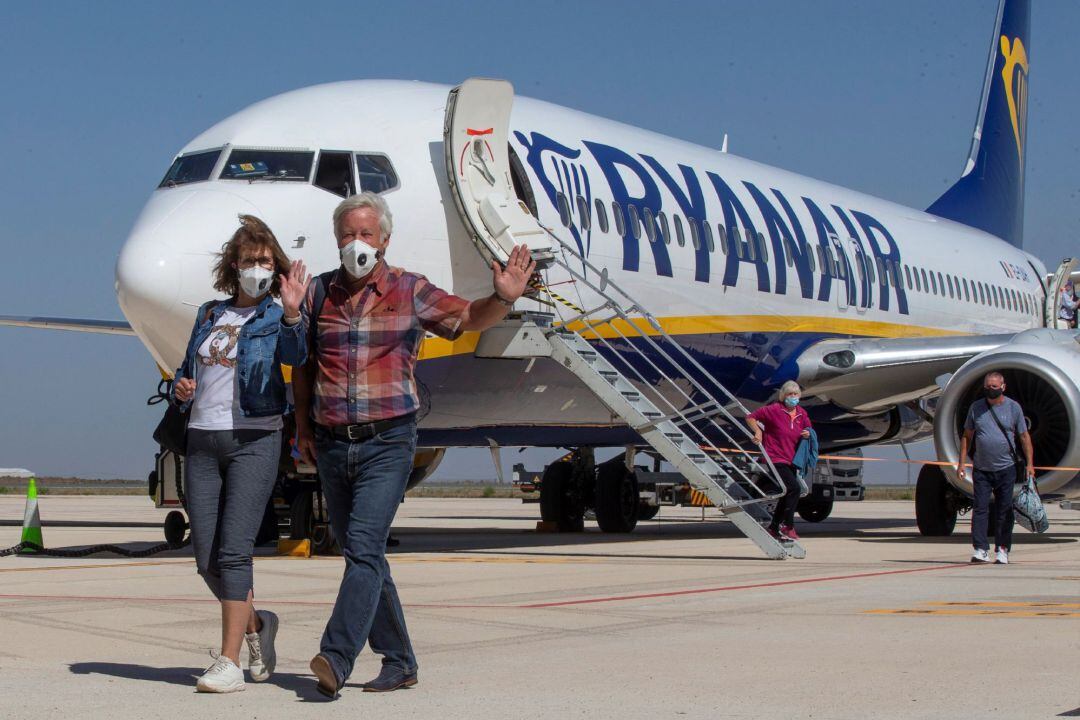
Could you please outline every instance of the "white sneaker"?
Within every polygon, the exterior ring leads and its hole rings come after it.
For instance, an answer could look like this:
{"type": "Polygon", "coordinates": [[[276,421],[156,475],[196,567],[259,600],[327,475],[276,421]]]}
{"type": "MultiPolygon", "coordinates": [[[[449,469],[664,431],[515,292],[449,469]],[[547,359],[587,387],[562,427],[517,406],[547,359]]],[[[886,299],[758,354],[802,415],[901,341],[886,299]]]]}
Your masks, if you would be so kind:
{"type": "Polygon", "coordinates": [[[228,693],[245,690],[245,684],[242,670],[229,658],[222,656],[218,656],[214,664],[198,679],[196,687],[199,692],[228,693]]]}
{"type": "Polygon", "coordinates": [[[262,627],[257,633],[246,633],[245,637],[249,654],[249,670],[252,680],[256,682],[268,680],[276,665],[275,639],[279,622],[278,617],[273,612],[257,609],[256,614],[261,621],[262,627]]]}
{"type": "Polygon", "coordinates": [[[1009,561],[1008,556],[1008,551],[1003,548],[998,548],[996,552],[996,557],[995,564],[1008,564],[1009,561]]]}
{"type": "Polygon", "coordinates": [[[983,549],[975,549],[970,560],[971,563],[989,563],[990,561],[988,550],[983,549]]]}

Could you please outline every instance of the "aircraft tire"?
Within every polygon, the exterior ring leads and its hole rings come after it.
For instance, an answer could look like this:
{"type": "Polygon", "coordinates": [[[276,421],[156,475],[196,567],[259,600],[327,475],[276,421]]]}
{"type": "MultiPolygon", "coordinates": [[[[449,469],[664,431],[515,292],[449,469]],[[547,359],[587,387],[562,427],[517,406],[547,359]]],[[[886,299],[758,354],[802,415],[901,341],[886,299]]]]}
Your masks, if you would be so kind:
{"type": "Polygon", "coordinates": [[[797,509],[798,513],[802,519],[808,522],[818,523],[823,521],[829,517],[833,509],[834,504],[834,500],[816,500],[808,497],[800,500],[797,509]]]}
{"type": "Polygon", "coordinates": [[[922,466],[917,481],[915,499],[917,526],[922,536],[939,537],[952,535],[957,517],[957,510],[954,503],[950,502],[949,484],[939,466],[926,464],[922,466]]]}
{"type": "Polygon", "coordinates": [[[573,464],[568,461],[558,461],[546,466],[541,479],[540,498],[541,517],[543,521],[556,523],[560,532],[581,532],[584,528],[584,508],[575,500],[573,491],[574,471],[573,464]]]}
{"type": "Polygon", "coordinates": [[[616,461],[603,463],[598,467],[596,485],[596,518],[601,531],[608,533],[628,533],[633,531],[638,521],[640,500],[636,475],[628,470],[620,458],[616,461]]]}
{"type": "Polygon", "coordinates": [[[302,490],[294,498],[290,506],[290,538],[296,540],[307,539],[311,541],[313,554],[327,555],[334,553],[335,544],[327,521],[316,521],[314,514],[314,490],[302,490]]]}
{"type": "Polygon", "coordinates": [[[168,513],[164,522],[163,528],[166,541],[171,548],[178,548],[182,546],[185,534],[188,527],[184,514],[178,510],[173,510],[168,513]]]}

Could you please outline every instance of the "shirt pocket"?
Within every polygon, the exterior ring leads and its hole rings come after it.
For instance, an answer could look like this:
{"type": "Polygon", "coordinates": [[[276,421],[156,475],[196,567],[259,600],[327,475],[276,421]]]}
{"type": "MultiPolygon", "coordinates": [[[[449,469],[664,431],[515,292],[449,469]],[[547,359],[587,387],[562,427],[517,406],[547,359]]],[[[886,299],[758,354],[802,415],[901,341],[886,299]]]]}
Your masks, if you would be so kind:
{"type": "Polygon", "coordinates": [[[412,326],[412,319],[410,315],[397,312],[378,312],[370,315],[366,318],[365,327],[367,338],[367,344],[374,347],[383,348],[391,348],[399,345],[407,340],[407,335],[412,326]]]}

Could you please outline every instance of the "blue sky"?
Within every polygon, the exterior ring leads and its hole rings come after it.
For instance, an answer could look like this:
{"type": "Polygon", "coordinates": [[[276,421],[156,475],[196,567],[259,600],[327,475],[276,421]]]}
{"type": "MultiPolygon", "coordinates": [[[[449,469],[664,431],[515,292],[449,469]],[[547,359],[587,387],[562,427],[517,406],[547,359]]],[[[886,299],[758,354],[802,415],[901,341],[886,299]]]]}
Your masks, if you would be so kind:
{"type": "MultiPolygon", "coordinates": [[[[139,210],[182,144],[216,121],[262,98],[301,86],[344,79],[395,78],[454,83],[475,75],[509,78],[518,92],[716,147],[727,132],[732,153],[924,208],[955,180],[964,163],[979,96],[996,4],[994,0],[874,2],[715,1],[658,6],[617,2],[487,3],[6,3],[0,4],[0,138],[5,169],[0,175],[0,239],[5,255],[0,314],[121,318],[112,287],[116,254],[139,210]]],[[[46,476],[145,477],[154,448],[149,436],[160,410],[144,406],[158,379],[150,356],[135,339],[0,327],[0,467],[29,467],[46,476]]],[[[1025,244],[1050,266],[1071,253],[1080,221],[1080,154],[1073,32],[1080,24],[1080,2],[1040,0],[1033,9],[1025,244]]],[[[457,477],[491,474],[486,450],[450,457],[442,474],[457,477]]]]}

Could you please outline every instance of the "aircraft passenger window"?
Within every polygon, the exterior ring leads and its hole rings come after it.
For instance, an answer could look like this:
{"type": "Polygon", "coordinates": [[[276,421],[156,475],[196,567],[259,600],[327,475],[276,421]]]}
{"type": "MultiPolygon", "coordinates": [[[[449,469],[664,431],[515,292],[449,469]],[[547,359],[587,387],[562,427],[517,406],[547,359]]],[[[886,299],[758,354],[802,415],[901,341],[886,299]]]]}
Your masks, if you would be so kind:
{"type": "Polygon", "coordinates": [[[751,261],[757,262],[756,238],[754,232],[749,229],[745,229],[744,233],[747,258],[751,261]]]}
{"type": "Polygon", "coordinates": [[[176,158],[158,187],[172,187],[189,183],[209,180],[219,157],[221,153],[221,149],[189,153],[176,158]]]}
{"type": "Polygon", "coordinates": [[[980,302],[983,306],[987,304],[987,298],[985,289],[985,285],[981,282],[979,282],[977,288],[978,286],[980,302]]]}
{"type": "Polygon", "coordinates": [[[238,149],[232,151],[221,174],[221,179],[245,180],[251,181],[262,180],[304,182],[309,180],[315,152],[307,151],[289,151],[238,149]]]}
{"type": "Polygon", "coordinates": [[[724,256],[728,254],[728,237],[726,227],[722,224],[718,223],[717,228],[718,235],[721,252],[724,256]]]}
{"type": "Polygon", "coordinates": [[[680,216],[676,214],[672,216],[673,224],[674,222],[676,241],[679,247],[685,247],[685,234],[680,216]]]}
{"type": "Polygon", "coordinates": [[[661,231],[662,231],[664,243],[670,246],[671,242],[671,232],[667,217],[665,213],[661,212],[657,217],[661,231]]]}
{"type": "Polygon", "coordinates": [[[361,154],[356,154],[359,183],[361,191],[369,191],[375,193],[381,193],[398,187],[399,181],[390,161],[385,155],[371,154],[361,154]]]}
{"type": "Polygon", "coordinates": [[[590,208],[586,200],[579,194],[576,198],[580,221],[581,230],[587,231],[591,229],[591,217],[590,208]]]}
{"type": "MultiPolygon", "coordinates": [[[[646,233],[650,242],[657,243],[657,226],[651,209],[648,207],[643,208],[644,222],[646,233]]],[[[662,238],[667,242],[668,242],[667,238],[662,238]]]]}
{"type": "Polygon", "coordinates": [[[933,271],[931,271],[930,276],[933,294],[938,295],[938,289],[937,280],[933,271]]]}
{"type": "Polygon", "coordinates": [[[561,222],[564,227],[569,227],[571,222],[571,213],[568,200],[562,192],[558,192],[556,200],[561,222]]]}
{"type": "Polygon", "coordinates": [[[923,288],[920,279],[919,270],[917,267],[913,270],[912,274],[914,281],[916,291],[922,292],[923,288]]]}
{"type": "Polygon", "coordinates": [[[600,232],[607,234],[609,230],[609,223],[608,218],[604,204],[600,199],[595,199],[595,211],[600,232]]]}
{"type": "Polygon", "coordinates": [[[794,250],[789,239],[788,238],[784,238],[781,244],[781,251],[788,267],[790,268],[794,267],[794,250]]]}
{"type": "Polygon", "coordinates": [[[730,236],[731,247],[732,247],[738,259],[742,260],[745,256],[745,250],[742,242],[740,230],[738,226],[733,226],[730,236]]]}
{"type": "Polygon", "coordinates": [[[811,273],[817,272],[817,268],[815,260],[815,255],[813,249],[808,246],[808,251],[806,254],[807,263],[809,267],[811,273]]]}
{"type": "Polygon", "coordinates": [[[940,294],[943,298],[945,295],[945,283],[944,278],[941,272],[936,273],[937,276],[938,286],[940,289],[940,294]]]}
{"type": "Polygon", "coordinates": [[[625,221],[622,209],[618,202],[612,201],[611,205],[612,211],[612,215],[615,221],[616,231],[620,237],[625,237],[625,221]]]}
{"type": "Polygon", "coordinates": [[[946,275],[946,279],[949,295],[950,298],[954,298],[953,277],[950,275],[946,275]]]}
{"type": "Polygon", "coordinates": [[[703,221],[701,227],[703,233],[705,238],[705,243],[709,253],[715,253],[715,246],[714,237],[711,225],[707,221],[703,221]]]}
{"type": "Polygon", "coordinates": [[[632,204],[628,204],[628,210],[631,233],[635,240],[640,240],[641,234],[641,220],[636,205],[632,204]]]}
{"type": "Polygon", "coordinates": [[[995,307],[1001,307],[1000,297],[997,285],[992,285],[991,288],[993,295],[993,303],[995,307]]]}
{"type": "Polygon", "coordinates": [[[929,292],[930,286],[927,281],[927,274],[925,269],[920,269],[920,271],[924,292],[929,292]]]}
{"type": "Polygon", "coordinates": [[[316,170],[314,184],[319,187],[341,197],[347,197],[356,193],[352,173],[351,153],[347,152],[336,152],[323,150],[320,154],[316,170]]]}
{"type": "Polygon", "coordinates": [[[692,245],[695,251],[701,250],[701,240],[697,222],[693,217],[688,217],[687,221],[690,231],[692,245]]]}
{"type": "Polygon", "coordinates": [[[899,289],[903,289],[903,284],[899,268],[899,264],[895,261],[891,261],[889,265],[891,281],[893,286],[899,289]]]}
{"type": "Polygon", "coordinates": [[[768,262],[769,260],[769,250],[765,240],[764,236],[761,232],[757,232],[757,241],[759,249],[759,257],[761,257],[763,261],[768,262]]]}
{"type": "Polygon", "coordinates": [[[812,254],[816,251],[819,262],[819,265],[821,269],[821,273],[827,277],[830,273],[829,266],[824,249],[819,245],[814,247],[814,250],[810,253],[812,254]]]}
{"type": "Polygon", "coordinates": [[[1015,289],[1009,289],[1010,301],[1010,309],[1015,311],[1019,311],[1019,304],[1017,296],[1015,289]]]}

